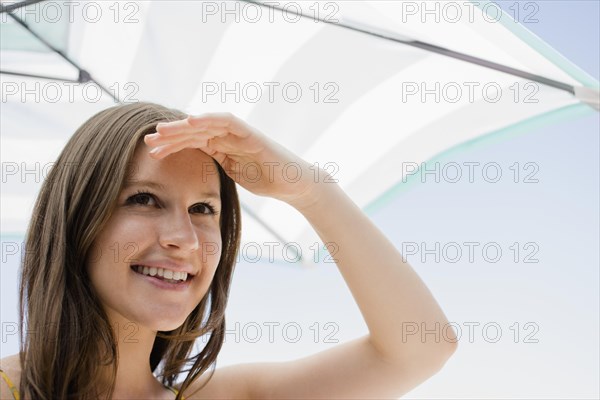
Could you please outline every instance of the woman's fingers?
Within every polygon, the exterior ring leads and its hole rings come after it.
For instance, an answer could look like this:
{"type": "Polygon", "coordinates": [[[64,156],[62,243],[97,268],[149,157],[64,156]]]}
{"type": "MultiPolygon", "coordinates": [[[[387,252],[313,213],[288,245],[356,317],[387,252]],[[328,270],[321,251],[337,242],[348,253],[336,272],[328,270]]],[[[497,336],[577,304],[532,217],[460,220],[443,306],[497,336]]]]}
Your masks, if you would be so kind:
{"type": "Polygon", "coordinates": [[[249,127],[244,126],[244,123],[228,113],[212,113],[194,117],[191,116],[183,120],[181,120],[157,124],[156,133],[146,135],[144,139],[145,143],[154,147],[187,142],[191,135],[200,139],[206,139],[226,136],[230,133],[239,137],[246,137],[250,135],[249,127]]]}
{"type": "Polygon", "coordinates": [[[200,149],[203,151],[213,158],[214,159],[225,169],[224,163],[227,157],[226,154],[213,150],[209,148],[205,148],[207,149],[200,149]]]}
{"type": "Polygon", "coordinates": [[[189,116],[182,120],[167,122],[162,122],[157,124],[157,131],[165,136],[169,136],[188,133],[201,132],[212,130],[221,135],[228,133],[231,129],[235,135],[245,135],[241,130],[249,128],[243,126],[243,122],[231,114],[227,113],[208,113],[197,116],[189,116]]]}
{"type": "Polygon", "coordinates": [[[207,144],[210,138],[188,137],[187,139],[169,143],[161,146],[156,147],[149,153],[155,158],[162,159],[170,154],[178,152],[186,148],[199,148],[201,149],[207,146],[207,144]]]}
{"type": "Polygon", "coordinates": [[[247,151],[254,152],[260,151],[264,145],[263,141],[264,137],[261,133],[248,125],[242,120],[229,113],[208,113],[197,116],[189,116],[183,120],[161,123],[156,126],[157,134],[146,135],[146,143],[151,146],[159,146],[177,142],[184,142],[190,135],[197,136],[204,138],[208,136],[218,139],[225,139],[223,143],[225,147],[217,148],[217,151],[225,152],[229,150],[239,149],[243,148],[247,151]]]}
{"type": "Polygon", "coordinates": [[[202,131],[187,133],[180,133],[165,135],[161,132],[154,133],[146,135],[144,139],[145,143],[152,146],[158,146],[167,144],[172,143],[180,142],[187,139],[191,137],[196,137],[202,139],[208,139],[223,136],[224,132],[216,130],[212,130],[210,131],[202,131]]]}
{"type": "Polygon", "coordinates": [[[169,136],[182,133],[186,133],[186,132],[190,133],[196,130],[189,122],[187,118],[186,119],[168,122],[162,122],[157,124],[156,129],[160,133],[165,136],[169,136]]]}
{"type": "Polygon", "coordinates": [[[159,133],[154,133],[145,135],[144,142],[150,146],[154,147],[178,143],[188,140],[191,137],[203,140],[207,140],[213,137],[212,135],[204,133],[188,134],[182,134],[171,136],[165,136],[159,133]]]}
{"type": "Polygon", "coordinates": [[[207,113],[197,116],[189,116],[187,119],[189,125],[199,128],[211,129],[224,128],[230,133],[242,138],[249,137],[253,129],[240,119],[229,113],[207,113]]]}

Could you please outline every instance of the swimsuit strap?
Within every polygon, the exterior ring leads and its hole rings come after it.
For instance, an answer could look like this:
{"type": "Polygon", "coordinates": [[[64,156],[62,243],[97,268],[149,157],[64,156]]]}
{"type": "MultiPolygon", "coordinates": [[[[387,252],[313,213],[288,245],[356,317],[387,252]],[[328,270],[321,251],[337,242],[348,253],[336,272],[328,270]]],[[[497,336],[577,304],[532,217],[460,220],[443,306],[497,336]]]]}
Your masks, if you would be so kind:
{"type": "Polygon", "coordinates": [[[0,368],[0,374],[7,384],[9,389],[12,393],[14,399],[16,400],[20,400],[20,395],[17,389],[5,373],[0,368]]]}
{"type": "MultiPolygon", "coordinates": [[[[16,400],[20,400],[20,395],[17,388],[15,386],[5,373],[0,368],[0,376],[4,379],[8,386],[8,387],[12,394],[14,399],[16,400]]],[[[166,385],[167,388],[177,395],[179,392],[174,388],[167,386],[166,385]]],[[[185,398],[182,399],[185,400],[185,398]]]]}
{"type": "MultiPolygon", "coordinates": [[[[177,395],[179,393],[178,390],[172,387],[166,386],[166,388],[170,390],[177,395]]],[[[182,395],[182,399],[185,400],[185,399],[182,395]]]]}

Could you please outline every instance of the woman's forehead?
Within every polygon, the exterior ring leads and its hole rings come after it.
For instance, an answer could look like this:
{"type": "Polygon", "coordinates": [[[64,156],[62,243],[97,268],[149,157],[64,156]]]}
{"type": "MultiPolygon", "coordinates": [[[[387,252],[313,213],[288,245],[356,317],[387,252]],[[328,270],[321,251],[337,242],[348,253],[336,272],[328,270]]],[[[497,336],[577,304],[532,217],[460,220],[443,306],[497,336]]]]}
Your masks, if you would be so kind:
{"type": "Polygon", "coordinates": [[[220,184],[218,168],[214,159],[198,149],[185,149],[159,160],[150,157],[148,153],[148,146],[135,153],[133,160],[129,163],[125,185],[153,182],[158,186],[165,188],[169,186],[186,186],[192,183],[205,187],[207,191],[219,192],[220,184]]]}

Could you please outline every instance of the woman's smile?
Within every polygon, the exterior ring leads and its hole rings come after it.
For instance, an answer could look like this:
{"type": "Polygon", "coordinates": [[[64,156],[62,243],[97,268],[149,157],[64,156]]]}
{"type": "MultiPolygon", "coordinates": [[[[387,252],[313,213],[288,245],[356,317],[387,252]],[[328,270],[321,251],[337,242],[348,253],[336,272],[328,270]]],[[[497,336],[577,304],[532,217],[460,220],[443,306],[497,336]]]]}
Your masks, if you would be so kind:
{"type": "Polygon", "coordinates": [[[166,269],[159,267],[150,267],[143,265],[132,265],[131,268],[135,271],[141,274],[150,276],[173,283],[179,283],[184,282],[190,278],[193,276],[186,272],[180,271],[174,271],[166,269]]]}
{"type": "MultiPolygon", "coordinates": [[[[132,273],[138,277],[160,289],[176,291],[185,291],[190,287],[193,276],[186,273],[173,272],[169,270],[158,269],[160,272],[152,271],[156,273],[153,275],[148,271],[148,267],[136,266],[131,266],[132,273]],[[166,278],[170,273],[173,277],[172,279],[166,278]],[[165,275],[160,275],[162,272],[165,275]]],[[[152,269],[157,270],[154,266],[152,269]]]]}

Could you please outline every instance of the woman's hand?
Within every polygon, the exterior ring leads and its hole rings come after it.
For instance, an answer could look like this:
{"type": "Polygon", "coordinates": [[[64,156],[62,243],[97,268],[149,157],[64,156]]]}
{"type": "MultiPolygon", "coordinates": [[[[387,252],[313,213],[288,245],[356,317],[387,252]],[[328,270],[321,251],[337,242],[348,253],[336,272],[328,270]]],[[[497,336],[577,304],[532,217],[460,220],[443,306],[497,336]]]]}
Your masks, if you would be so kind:
{"type": "Polygon", "coordinates": [[[306,208],[316,201],[315,183],[322,181],[326,174],[324,170],[312,166],[240,119],[229,113],[209,113],[198,116],[190,116],[184,120],[157,124],[157,133],[146,135],[144,139],[147,145],[154,148],[150,153],[153,158],[160,159],[187,148],[195,148],[204,152],[216,160],[231,178],[246,189],[257,195],[273,197],[300,209],[306,208]]]}

